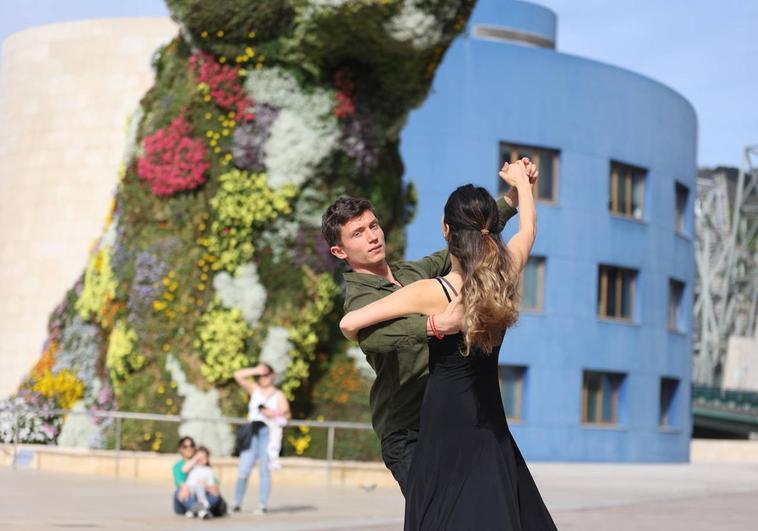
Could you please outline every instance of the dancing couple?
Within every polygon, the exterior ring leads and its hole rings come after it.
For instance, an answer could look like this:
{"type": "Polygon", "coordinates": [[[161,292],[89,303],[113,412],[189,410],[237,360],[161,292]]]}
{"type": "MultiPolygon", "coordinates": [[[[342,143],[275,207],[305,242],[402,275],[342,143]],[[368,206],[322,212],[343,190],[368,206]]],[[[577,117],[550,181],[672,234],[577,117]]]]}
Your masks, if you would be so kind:
{"type": "Polygon", "coordinates": [[[369,394],[373,428],[381,441],[382,457],[406,497],[405,530],[552,530],[556,528],[518,448],[509,431],[499,391],[498,354],[506,329],[516,322],[518,315],[517,284],[536,237],[536,211],[531,190],[539,172],[527,158],[503,166],[499,175],[512,189],[496,202],[484,188],[468,185],[459,187],[447,198],[441,229],[449,247],[415,262],[386,262],[384,236],[370,201],[358,198],[341,198],[329,207],[322,217],[322,233],[333,255],[347,263],[345,315],[340,324],[344,336],[357,341],[377,375],[369,394]],[[519,231],[504,245],[500,234],[508,220],[519,208],[519,231]]]}

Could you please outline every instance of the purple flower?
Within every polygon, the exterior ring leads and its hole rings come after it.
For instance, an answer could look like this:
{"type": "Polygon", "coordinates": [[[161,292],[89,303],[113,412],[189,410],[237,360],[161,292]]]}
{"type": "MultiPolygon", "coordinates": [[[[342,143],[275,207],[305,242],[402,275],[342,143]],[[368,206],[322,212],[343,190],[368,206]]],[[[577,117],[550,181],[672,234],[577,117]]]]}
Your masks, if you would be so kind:
{"type": "Polygon", "coordinates": [[[346,121],[342,133],[341,145],[348,156],[355,160],[358,172],[362,174],[366,174],[377,165],[378,161],[379,149],[376,132],[373,129],[370,118],[366,113],[355,113],[352,118],[346,121]]]}
{"type": "Polygon", "coordinates": [[[232,153],[235,165],[240,168],[250,171],[264,171],[262,147],[270,135],[271,127],[278,114],[278,110],[266,105],[260,105],[255,108],[256,117],[254,121],[237,127],[234,131],[232,153]]]}
{"type": "Polygon", "coordinates": [[[127,307],[129,311],[128,320],[136,329],[143,321],[144,316],[148,314],[151,304],[161,293],[163,289],[161,281],[168,271],[168,263],[158,257],[166,257],[176,248],[176,241],[172,239],[165,239],[154,244],[148,251],[140,252],[135,261],[135,276],[130,291],[127,307]]]}

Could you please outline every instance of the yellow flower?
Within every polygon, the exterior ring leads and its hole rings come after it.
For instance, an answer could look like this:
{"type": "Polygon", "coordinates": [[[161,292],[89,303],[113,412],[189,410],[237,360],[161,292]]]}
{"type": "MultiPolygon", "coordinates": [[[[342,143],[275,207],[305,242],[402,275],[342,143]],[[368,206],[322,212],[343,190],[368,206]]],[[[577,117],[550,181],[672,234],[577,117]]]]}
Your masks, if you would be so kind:
{"type": "Polygon", "coordinates": [[[248,37],[249,38],[255,38],[256,34],[254,31],[250,31],[252,32],[249,32],[248,37]]]}
{"type": "Polygon", "coordinates": [[[151,436],[149,435],[151,434],[145,433],[143,437],[145,441],[146,441],[150,440],[151,436]]]}
{"type": "Polygon", "coordinates": [[[69,369],[63,369],[54,375],[50,370],[45,370],[42,376],[33,386],[33,390],[47,398],[55,398],[62,409],[70,409],[84,394],[84,386],[69,369]]]}
{"type": "Polygon", "coordinates": [[[166,404],[170,406],[173,405],[173,400],[170,398],[169,398],[166,400],[166,404]]]}
{"type": "Polygon", "coordinates": [[[226,57],[222,56],[220,57],[219,58],[219,63],[223,63],[222,64],[226,62],[226,57]]]}
{"type": "Polygon", "coordinates": [[[219,30],[216,35],[220,38],[224,36],[224,34],[223,30],[219,30]]]}
{"type": "Polygon", "coordinates": [[[204,31],[201,33],[201,37],[205,39],[206,38],[208,37],[208,32],[206,31],[204,31]]]}
{"type": "Polygon", "coordinates": [[[170,345],[168,343],[164,343],[162,347],[162,348],[164,352],[168,352],[170,349],[170,345]]]}

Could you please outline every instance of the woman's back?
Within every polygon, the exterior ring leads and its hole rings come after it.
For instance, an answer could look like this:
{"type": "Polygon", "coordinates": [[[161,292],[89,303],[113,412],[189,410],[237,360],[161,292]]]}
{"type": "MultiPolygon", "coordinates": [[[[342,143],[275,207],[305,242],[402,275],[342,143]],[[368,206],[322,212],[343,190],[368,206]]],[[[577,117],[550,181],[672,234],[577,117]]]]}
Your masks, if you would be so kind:
{"type": "Polygon", "coordinates": [[[405,530],[485,530],[556,529],[508,428],[500,393],[497,373],[499,346],[487,355],[473,350],[469,356],[462,355],[463,336],[458,334],[430,340],[430,373],[422,407],[419,440],[409,476],[405,524],[405,530]]]}

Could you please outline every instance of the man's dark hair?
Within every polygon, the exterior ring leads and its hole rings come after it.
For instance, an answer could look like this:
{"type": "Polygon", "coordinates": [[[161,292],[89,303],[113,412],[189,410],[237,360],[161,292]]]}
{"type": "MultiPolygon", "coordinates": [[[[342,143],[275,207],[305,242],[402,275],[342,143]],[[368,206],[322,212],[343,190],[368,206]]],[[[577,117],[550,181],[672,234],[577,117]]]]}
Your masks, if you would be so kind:
{"type": "Polygon", "coordinates": [[[321,228],[322,236],[330,247],[341,243],[341,228],[346,222],[369,209],[376,216],[374,208],[370,201],[364,198],[348,197],[343,197],[338,199],[331,205],[327,209],[323,215],[321,228]]]}
{"type": "Polygon", "coordinates": [[[177,448],[181,448],[185,442],[190,442],[193,448],[196,446],[195,442],[193,438],[189,436],[183,436],[178,442],[177,448]]]}

